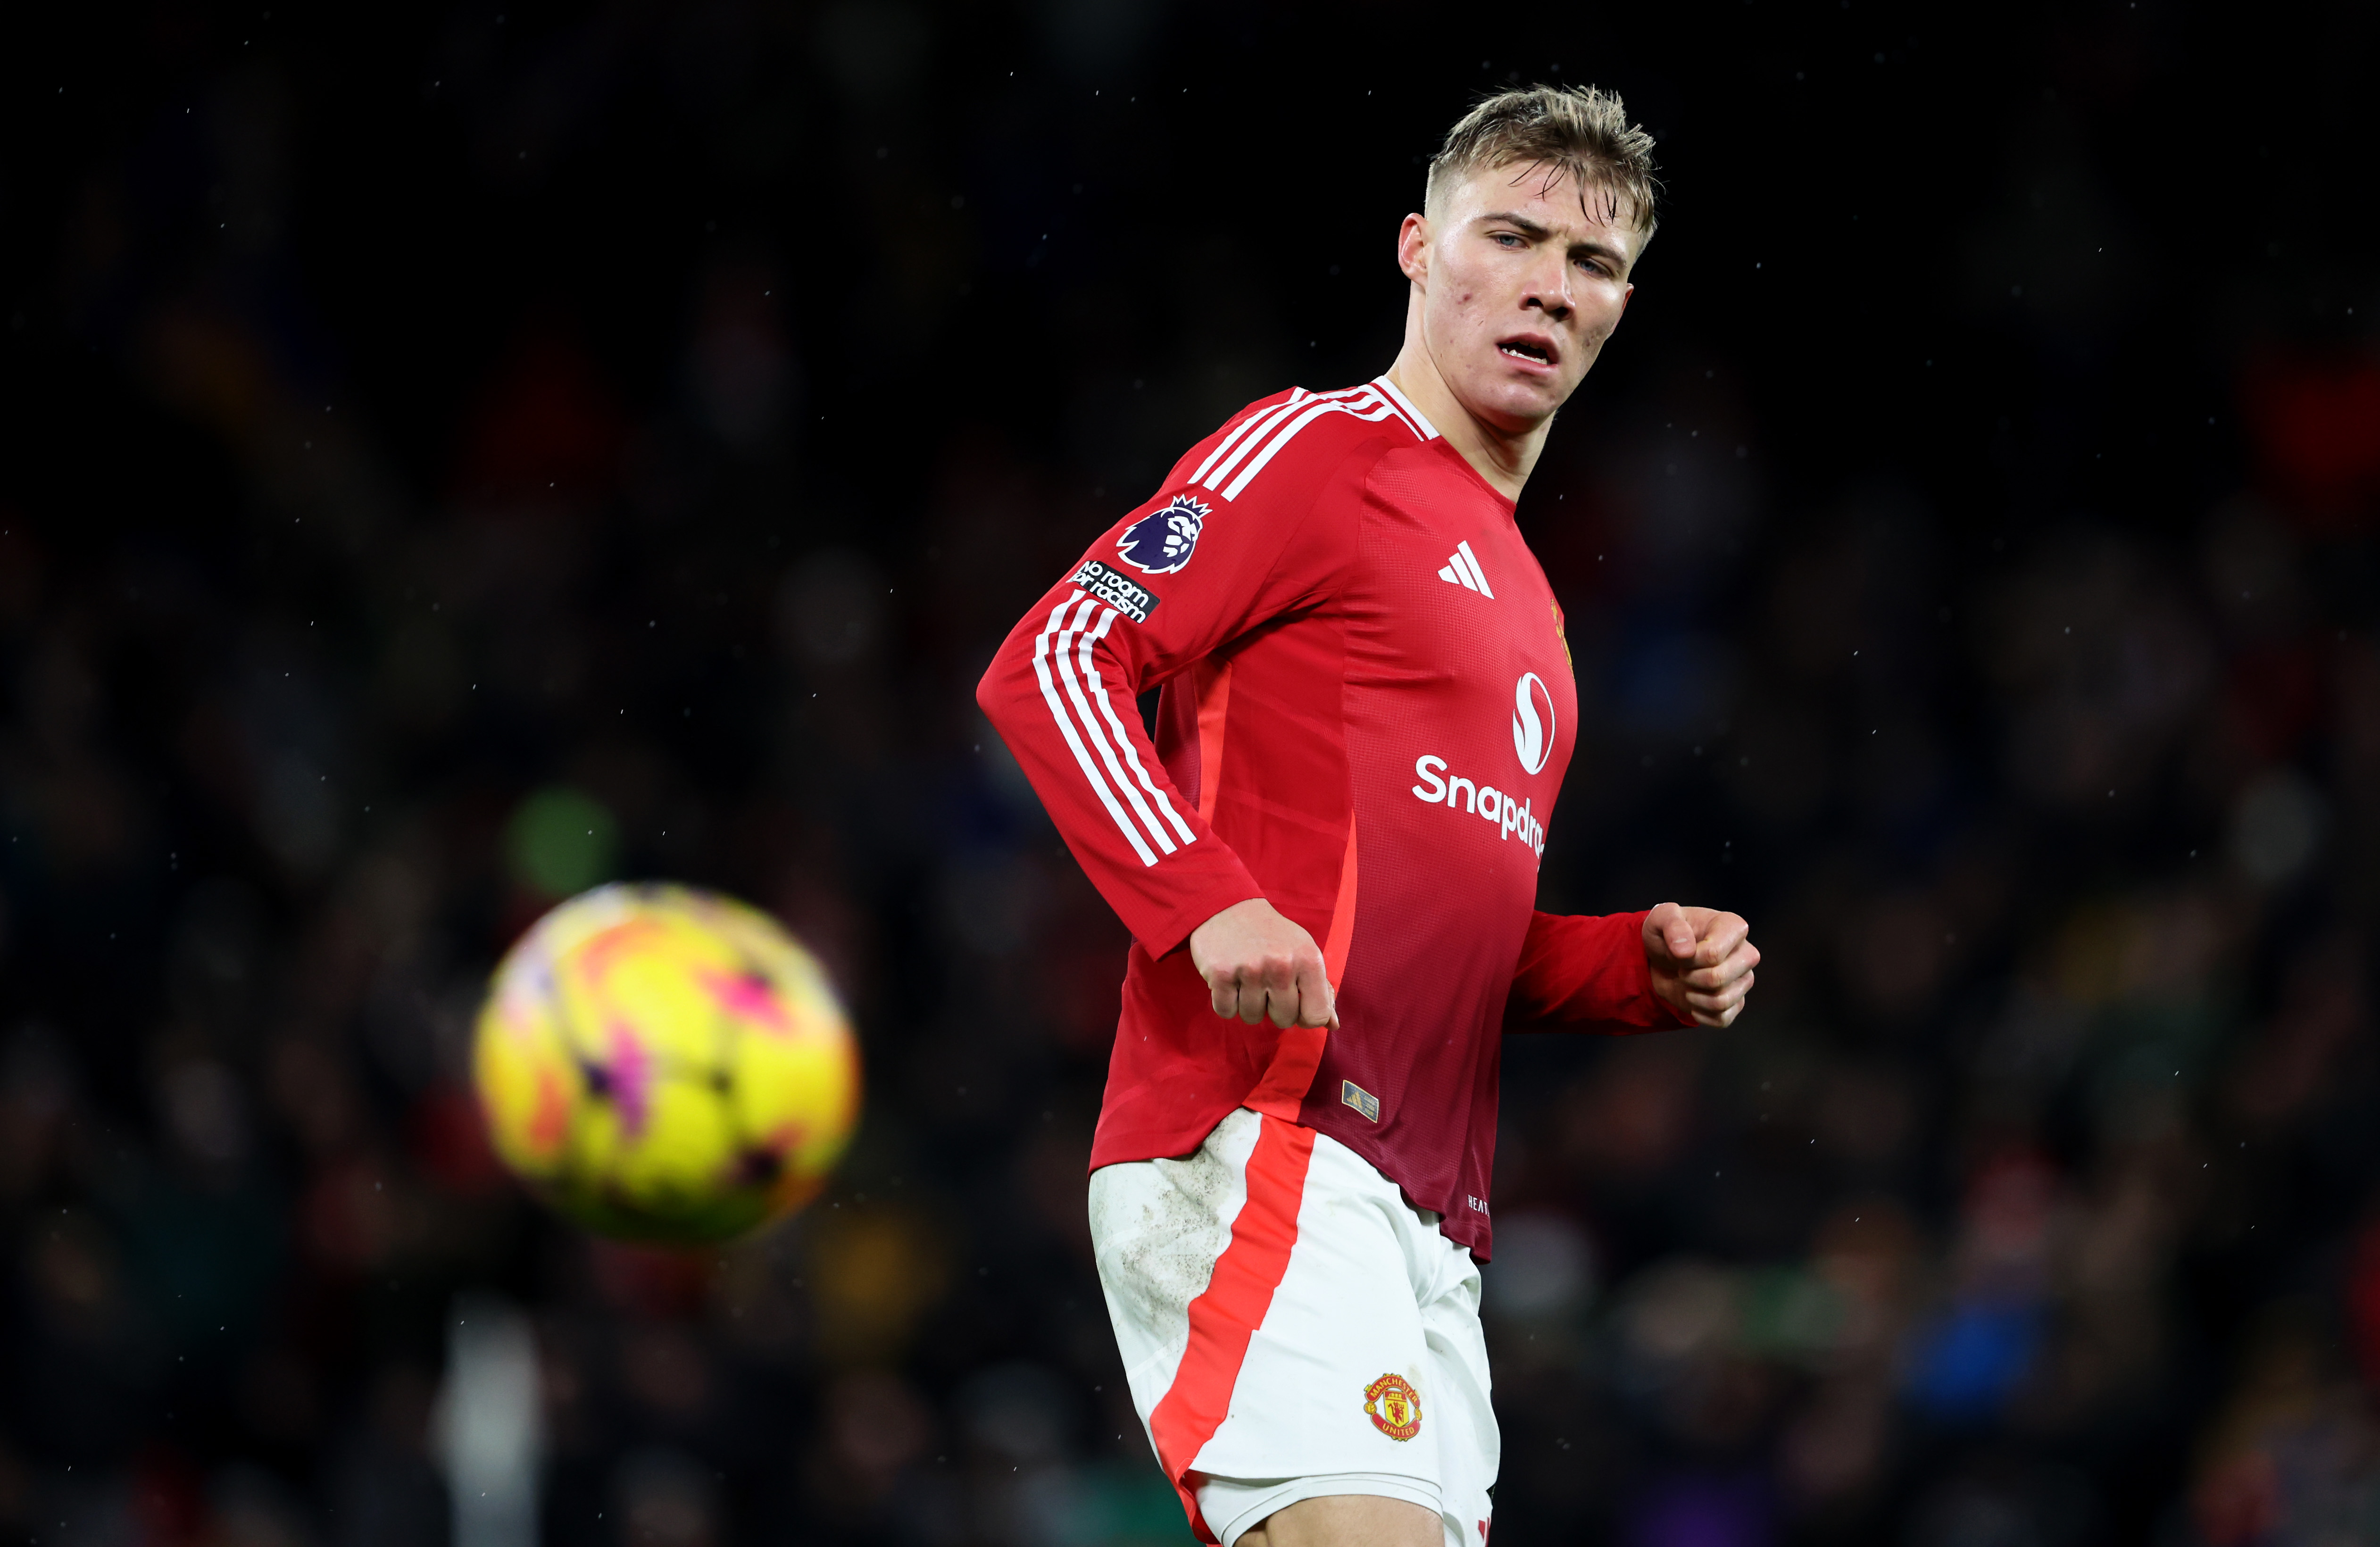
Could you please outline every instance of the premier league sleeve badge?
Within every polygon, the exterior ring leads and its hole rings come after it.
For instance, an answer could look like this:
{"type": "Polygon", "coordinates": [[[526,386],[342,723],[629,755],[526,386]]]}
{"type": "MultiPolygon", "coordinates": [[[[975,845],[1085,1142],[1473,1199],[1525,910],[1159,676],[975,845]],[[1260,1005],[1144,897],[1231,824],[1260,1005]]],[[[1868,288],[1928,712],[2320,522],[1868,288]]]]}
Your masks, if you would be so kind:
{"type": "Polygon", "coordinates": [[[1164,508],[1148,515],[1128,527],[1118,540],[1118,553],[1124,562],[1147,573],[1159,575],[1178,572],[1189,563],[1210,507],[1185,494],[1176,494],[1164,508]]]}

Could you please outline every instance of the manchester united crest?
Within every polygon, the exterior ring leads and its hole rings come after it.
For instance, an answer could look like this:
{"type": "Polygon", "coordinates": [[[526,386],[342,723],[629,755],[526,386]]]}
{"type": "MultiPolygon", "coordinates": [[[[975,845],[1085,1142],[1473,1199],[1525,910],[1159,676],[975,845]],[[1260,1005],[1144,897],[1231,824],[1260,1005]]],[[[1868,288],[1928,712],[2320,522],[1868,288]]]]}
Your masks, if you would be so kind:
{"type": "Polygon", "coordinates": [[[1366,1387],[1364,1411],[1377,1429],[1395,1441],[1410,1441],[1418,1434],[1421,1425],[1421,1409],[1418,1395],[1411,1384],[1400,1375],[1388,1372],[1366,1387]]]}

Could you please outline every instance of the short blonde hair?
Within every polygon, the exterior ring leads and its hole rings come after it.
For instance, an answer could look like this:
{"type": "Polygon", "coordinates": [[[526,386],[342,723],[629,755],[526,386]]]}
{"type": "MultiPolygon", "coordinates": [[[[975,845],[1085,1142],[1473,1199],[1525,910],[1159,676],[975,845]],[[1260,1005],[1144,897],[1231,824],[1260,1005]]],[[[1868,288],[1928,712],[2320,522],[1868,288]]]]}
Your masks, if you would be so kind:
{"type": "Polygon", "coordinates": [[[1592,86],[1568,89],[1542,86],[1503,92],[1482,101],[1453,126],[1427,170],[1425,210],[1434,211],[1455,184],[1476,171],[1520,164],[1571,175],[1580,190],[1599,189],[1609,198],[1609,218],[1620,223],[1625,204],[1627,224],[1646,240],[1654,232],[1658,185],[1653,160],[1654,138],[1643,128],[1630,123],[1620,95],[1592,86]]]}

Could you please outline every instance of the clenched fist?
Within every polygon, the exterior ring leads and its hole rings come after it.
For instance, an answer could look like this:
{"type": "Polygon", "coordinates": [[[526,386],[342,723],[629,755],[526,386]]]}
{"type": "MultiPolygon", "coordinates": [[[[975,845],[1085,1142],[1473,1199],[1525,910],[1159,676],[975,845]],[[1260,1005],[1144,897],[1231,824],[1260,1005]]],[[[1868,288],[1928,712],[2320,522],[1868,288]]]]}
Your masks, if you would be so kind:
{"type": "Polygon", "coordinates": [[[1250,898],[1223,910],[1198,927],[1188,939],[1192,961],[1210,990],[1215,1014],[1238,1017],[1251,1026],[1269,1017],[1277,1028],[1338,1026],[1333,993],[1321,953],[1310,934],[1261,898],[1250,898]]]}
{"type": "Polygon", "coordinates": [[[1725,1028],[1736,1018],[1753,984],[1760,953],[1748,940],[1749,923],[1735,913],[1664,902],[1649,911],[1643,925],[1643,939],[1655,995],[1700,1025],[1725,1028]]]}

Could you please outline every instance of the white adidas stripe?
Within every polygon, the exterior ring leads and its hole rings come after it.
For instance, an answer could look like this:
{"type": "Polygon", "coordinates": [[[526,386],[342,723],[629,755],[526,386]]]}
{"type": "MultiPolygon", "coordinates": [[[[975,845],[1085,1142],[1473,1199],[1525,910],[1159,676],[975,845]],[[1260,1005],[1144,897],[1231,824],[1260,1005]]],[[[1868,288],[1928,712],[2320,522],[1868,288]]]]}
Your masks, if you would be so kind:
{"type": "Polygon", "coordinates": [[[1226,500],[1235,500],[1253,478],[1305,426],[1328,412],[1345,412],[1360,420],[1374,421],[1397,416],[1393,406],[1366,389],[1366,398],[1349,402],[1325,402],[1310,408],[1278,432],[1229,483],[1216,490],[1226,500]]]}
{"type": "MultiPolygon", "coordinates": [[[[1106,634],[1119,614],[1111,607],[1105,608],[1097,627],[1083,635],[1079,646],[1080,668],[1110,730],[1138,783],[1178,835],[1183,847],[1195,842],[1196,836],[1169,801],[1163,788],[1152,780],[1137,755],[1136,748],[1118,716],[1094,662],[1093,648],[1106,634]]],[[[1138,798],[1127,787],[1135,807],[1149,823],[1151,834],[1167,852],[1173,852],[1174,846],[1149,817],[1138,798]]]]}
{"type": "Polygon", "coordinates": [[[1356,387],[1324,395],[1309,395],[1282,404],[1265,415],[1257,430],[1227,456],[1195,481],[1231,498],[1220,481],[1231,476],[1237,464],[1272,438],[1277,428],[1294,419],[1301,424],[1312,414],[1369,392],[1367,387],[1356,387]]]}
{"type": "Polygon", "coordinates": [[[1087,781],[1146,867],[1155,865],[1158,858],[1101,776],[1057,691],[1050,667],[1052,634],[1058,635],[1056,652],[1061,671],[1068,671],[1064,661],[1069,639],[1097,603],[1077,593],[1059,603],[1036,640],[1034,666],[1044,700],[1087,781]],[[1072,626],[1063,624],[1066,613],[1080,601],[1080,612],[1072,626]]]}
{"type": "Polygon", "coordinates": [[[1314,396],[1302,388],[1293,387],[1286,400],[1271,408],[1252,414],[1221,441],[1195,472],[1190,481],[1194,484],[1203,484],[1217,463],[1245,437],[1278,420],[1314,396]]]}
{"type": "Polygon", "coordinates": [[[1439,439],[1439,433],[1431,423],[1399,390],[1385,374],[1369,384],[1394,403],[1424,440],[1439,439]]]}
{"type": "Polygon", "coordinates": [[[1244,420],[1220,441],[1189,478],[1191,485],[1207,487],[1227,500],[1235,500],[1254,477],[1293,436],[1324,412],[1348,412],[1367,422],[1393,418],[1423,440],[1439,438],[1435,428],[1384,376],[1358,386],[1318,396],[1294,387],[1286,400],[1244,420]]]}
{"type": "MultiPolygon", "coordinates": [[[[1081,654],[1083,666],[1087,669],[1091,641],[1096,636],[1086,628],[1090,607],[1097,604],[1087,598],[1083,612],[1066,636],[1062,636],[1061,646],[1054,657],[1060,676],[1078,717],[1079,724],[1116,786],[1160,850],[1171,855],[1177,847],[1150,811],[1140,792],[1126,776],[1112,742],[1102,730],[1077,672],[1076,651],[1081,654]]],[[[1130,746],[1118,725],[1116,737],[1130,746]]],[[[1110,617],[1101,619],[1102,630],[1112,618],[1110,609],[1110,617]]]]}

